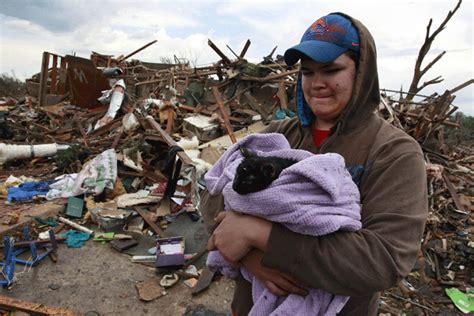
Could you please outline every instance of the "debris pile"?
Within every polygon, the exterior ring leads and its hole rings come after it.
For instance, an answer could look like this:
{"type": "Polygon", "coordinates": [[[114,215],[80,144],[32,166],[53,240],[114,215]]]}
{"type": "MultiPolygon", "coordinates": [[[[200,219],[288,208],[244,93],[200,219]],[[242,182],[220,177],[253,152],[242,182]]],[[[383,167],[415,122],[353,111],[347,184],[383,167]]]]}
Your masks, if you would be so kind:
{"type": "MultiPolygon", "coordinates": [[[[16,240],[6,236],[3,246],[2,285],[10,286],[14,280],[14,267],[25,250],[35,251],[36,245],[45,247],[50,257],[54,258],[58,242],[64,242],[71,247],[80,247],[89,239],[109,243],[113,249],[131,255],[132,262],[154,266],[161,275],[160,284],[145,282],[136,285],[140,298],[147,301],[160,297],[182,277],[196,295],[208,286],[215,275],[203,266],[207,235],[198,212],[200,193],[204,187],[203,176],[231,143],[248,134],[259,132],[272,120],[295,116],[294,92],[298,69],[285,65],[280,55],[273,58],[274,50],[257,65],[244,59],[250,40],[234,60],[227,56],[209,39],[209,46],[221,58],[213,65],[194,67],[184,60],[175,57],[174,63],[160,64],[127,59],[156,42],[151,42],[129,54],[116,57],[92,52],[90,59],[44,52],[41,72],[26,81],[28,94],[19,100],[7,95],[0,100],[0,182],[0,195],[6,201],[1,211],[0,235],[17,236],[16,240]],[[62,209],[53,217],[25,216],[31,204],[52,203],[45,200],[52,201],[62,209]],[[62,234],[58,233],[70,227],[75,229],[62,234]]],[[[412,273],[396,287],[383,293],[379,311],[396,315],[406,312],[425,314],[452,312],[460,299],[472,295],[473,223],[474,142],[472,138],[461,145],[445,142],[445,129],[461,128],[460,122],[452,122],[454,93],[473,83],[472,79],[440,95],[420,96],[418,82],[427,69],[419,69],[427,48],[422,47],[410,92],[382,90],[378,114],[392,124],[413,136],[422,146],[427,164],[430,213],[418,259],[412,273]]],[[[35,265],[45,257],[33,255],[35,265]]],[[[458,7],[440,25],[441,30],[458,7]]],[[[427,47],[433,39],[427,29],[427,47]]],[[[438,77],[430,83],[440,82],[438,77]]]]}
{"type": "Polygon", "coordinates": [[[153,266],[161,276],[160,284],[143,282],[136,286],[141,299],[147,301],[160,297],[180,279],[197,294],[206,289],[215,275],[204,267],[207,240],[208,236],[198,212],[199,194],[204,187],[202,177],[230,144],[250,133],[260,132],[270,120],[295,116],[291,103],[297,69],[287,67],[279,56],[274,60],[271,54],[258,64],[249,63],[243,58],[250,42],[235,60],[228,59],[210,40],[209,45],[223,58],[209,67],[192,67],[178,58],[174,64],[145,63],[138,60],[126,61],[131,54],[124,57],[106,56],[93,52],[90,59],[44,53],[42,72],[27,80],[28,94],[23,98],[4,97],[1,103],[2,117],[1,172],[1,194],[7,204],[2,213],[3,235],[8,234],[4,242],[3,286],[11,286],[15,281],[15,265],[22,265],[22,254],[33,254],[35,265],[47,256],[52,257],[58,249],[57,243],[64,242],[69,247],[82,247],[87,240],[106,242],[115,250],[131,255],[131,262],[153,266]],[[27,205],[52,203],[60,209],[51,217],[30,215],[27,205]],[[41,244],[49,253],[37,257],[35,251],[41,244]]]}

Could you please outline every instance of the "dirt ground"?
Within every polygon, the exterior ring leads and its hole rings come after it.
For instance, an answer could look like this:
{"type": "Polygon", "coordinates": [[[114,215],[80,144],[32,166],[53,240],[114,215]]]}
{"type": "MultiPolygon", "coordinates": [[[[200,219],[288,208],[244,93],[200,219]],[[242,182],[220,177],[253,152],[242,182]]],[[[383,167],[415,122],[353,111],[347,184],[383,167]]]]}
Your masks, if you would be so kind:
{"type": "Polygon", "coordinates": [[[109,245],[89,240],[82,248],[69,248],[63,244],[59,245],[58,252],[58,262],[54,263],[47,257],[36,266],[28,269],[21,265],[17,265],[16,272],[17,281],[10,289],[0,288],[0,295],[47,305],[66,308],[85,313],[93,311],[101,315],[183,315],[187,310],[189,316],[189,310],[198,309],[199,304],[221,315],[228,315],[234,286],[233,282],[225,278],[221,278],[212,282],[209,288],[196,296],[191,296],[191,289],[181,281],[171,288],[166,290],[167,294],[150,302],[144,302],[139,299],[136,284],[152,279],[159,281],[155,268],[131,262],[131,256],[113,250],[109,245]]]}

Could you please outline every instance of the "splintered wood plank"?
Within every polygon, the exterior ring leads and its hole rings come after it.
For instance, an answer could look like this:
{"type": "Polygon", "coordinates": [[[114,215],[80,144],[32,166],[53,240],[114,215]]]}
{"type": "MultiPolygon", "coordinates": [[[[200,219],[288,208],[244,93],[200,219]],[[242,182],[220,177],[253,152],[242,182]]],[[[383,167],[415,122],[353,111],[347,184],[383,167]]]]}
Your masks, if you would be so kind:
{"type": "Polygon", "coordinates": [[[146,211],[142,209],[139,207],[134,207],[134,209],[147,223],[159,237],[164,237],[165,235],[165,234],[161,228],[152,221],[146,211]]]}
{"type": "Polygon", "coordinates": [[[47,306],[43,304],[26,301],[17,299],[10,297],[4,296],[0,296],[0,309],[10,311],[19,311],[24,312],[35,315],[51,315],[72,316],[76,316],[83,315],[85,314],[75,311],[62,308],[47,306]]]}
{"type": "Polygon", "coordinates": [[[213,93],[220,110],[222,117],[223,117],[225,126],[232,143],[236,143],[237,141],[233,131],[233,128],[229,121],[229,117],[224,107],[224,105],[217,87],[213,86],[213,93]]]}
{"type": "Polygon", "coordinates": [[[460,198],[457,193],[456,190],[446,174],[443,174],[443,179],[454,202],[458,210],[462,211],[466,211],[463,204],[461,202],[460,198]]]}
{"type": "Polygon", "coordinates": [[[48,70],[49,66],[50,54],[47,52],[43,52],[42,61],[41,71],[40,73],[39,94],[39,101],[38,103],[40,108],[44,106],[47,92],[47,81],[49,74],[48,70]]]}

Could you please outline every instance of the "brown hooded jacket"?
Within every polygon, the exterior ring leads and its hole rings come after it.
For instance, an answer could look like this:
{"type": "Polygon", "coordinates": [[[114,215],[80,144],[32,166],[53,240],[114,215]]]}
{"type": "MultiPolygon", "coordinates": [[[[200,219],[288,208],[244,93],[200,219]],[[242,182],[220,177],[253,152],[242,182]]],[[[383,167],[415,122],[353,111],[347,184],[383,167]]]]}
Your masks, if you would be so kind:
{"type": "MultiPolygon", "coordinates": [[[[411,271],[419,248],[428,211],[425,164],[422,152],[417,142],[405,133],[389,124],[373,113],[380,101],[379,93],[375,44],[369,32],[361,22],[346,15],[357,29],[360,37],[360,57],[351,100],[339,117],[329,136],[319,149],[314,146],[310,129],[301,125],[297,118],[273,122],[265,131],[283,133],[293,148],[303,149],[316,153],[336,152],[345,158],[346,164],[360,190],[362,207],[361,213],[363,228],[356,232],[338,232],[318,237],[297,234],[279,224],[274,223],[262,262],[264,266],[276,269],[293,276],[314,288],[324,289],[333,294],[351,296],[349,300],[339,315],[376,315],[380,292],[395,285],[411,271]]],[[[240,277],[237,281],[232,307],[236,315],[246,315],[252,306],[251,285],[240,277]]],[[[211,231],[215,213],[223,210],[223,200],[221,196],[210,196],[206,190],[202,197],[200,209],[211,231]]]]}

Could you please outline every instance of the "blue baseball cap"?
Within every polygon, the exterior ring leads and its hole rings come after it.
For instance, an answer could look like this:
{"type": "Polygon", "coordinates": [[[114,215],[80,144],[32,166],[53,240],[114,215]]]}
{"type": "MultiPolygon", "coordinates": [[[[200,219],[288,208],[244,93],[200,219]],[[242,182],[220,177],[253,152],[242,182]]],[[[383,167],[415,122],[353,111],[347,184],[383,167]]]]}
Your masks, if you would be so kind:
{"type": "Polygon", "coordinates": [[[301,39],[300,44],[294,46],[286,51],[284,55],[285,62],[289,65],[293,65],[304,56],[306,56],[318,62],[325,63],[332,61],[348,50],[351,50],[357,53],[359,52],[359,36],[357,31],[350,20],[341,15],[332,13],[317,20],[306,30],[301,39]]]}

